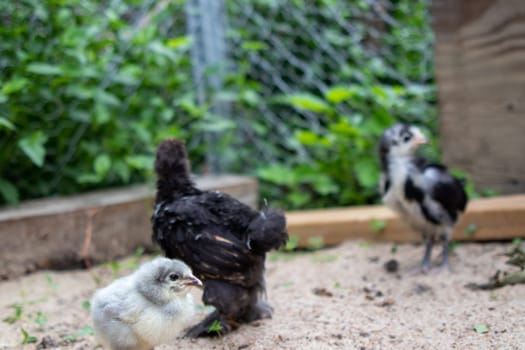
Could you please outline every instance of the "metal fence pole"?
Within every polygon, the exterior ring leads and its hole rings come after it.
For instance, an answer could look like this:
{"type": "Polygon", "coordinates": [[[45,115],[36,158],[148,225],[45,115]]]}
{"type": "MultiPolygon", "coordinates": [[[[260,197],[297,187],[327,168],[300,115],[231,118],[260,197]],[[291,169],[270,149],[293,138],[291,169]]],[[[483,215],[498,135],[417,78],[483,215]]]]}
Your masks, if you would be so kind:
{"type": "MultiPolygon", "coordinates": [[[[186,4],[187,26],[188,35],[192,38],[192,47],[191,51],[193,75],[197,96],[197,103],[202,105],[210,102],[212,115],[228,116],[229,109],[228,105],[215,99],[213,92],[220,91],[223,87],[225,74],[227,69],[226,18],[226,12],[224,0],[187,0],[186,4]]],[[[204,134],[207,145],[207,162],[208,170],[212,172],[224,172],[227,168],[227,160],[222,158],[217,154],[220,138],[217,132],[209,131],[204,134]]]]}

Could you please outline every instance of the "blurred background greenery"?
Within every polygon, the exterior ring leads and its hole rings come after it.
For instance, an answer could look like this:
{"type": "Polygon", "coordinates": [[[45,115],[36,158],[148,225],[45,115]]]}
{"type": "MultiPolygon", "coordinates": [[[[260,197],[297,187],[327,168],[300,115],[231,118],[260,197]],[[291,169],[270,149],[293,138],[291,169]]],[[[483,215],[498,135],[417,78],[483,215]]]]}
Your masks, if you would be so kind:
{"type": "MultiPolygon", "coordinates": [[[[192,50],[194,39],[188,30],[186,1],[120,0],[22,0],[0,1],[0,203],[13,204],[25,199],[77,193],[93,189],[153,181],[152,167],[156,144],[166,137],[185,138],[195,173],[219,170],[252,175],[260,180],[261,198],[285,209],[310,208],[376,203],[379,172],[377,141],[383,129],[397,121],[414,123],[422,127],[433,142],[425,151],[429,158],[438,159],[438,128],[432,54],[433,39],[429,11],[429,0],[224,0],[228,65],[220,89],[208,89],[205,100],[197,101],[192,50]],[[219,169],[207,163],[211,153],[223,164],[219,169]],[[228,105],[220,114],[214,107],[218,104],[228,105]]],[[[215,74],[218,67],[205,67],[207,76],[215,74]]]]}

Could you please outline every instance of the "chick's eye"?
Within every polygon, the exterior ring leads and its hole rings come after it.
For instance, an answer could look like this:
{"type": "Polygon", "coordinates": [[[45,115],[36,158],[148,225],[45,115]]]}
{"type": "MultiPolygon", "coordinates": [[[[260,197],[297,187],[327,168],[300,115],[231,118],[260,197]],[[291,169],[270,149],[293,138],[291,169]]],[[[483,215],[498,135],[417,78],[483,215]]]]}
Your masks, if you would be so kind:
{"type": "Polygon", "coordinates": [[[409,135],[407,135],[403,137],[403,142],[405,142],[405,143],[409,141],[411,138],[409,135]]]}
{"type": "Polygon", "coordinates": [[[169,278],[171,281],[175,281],[179,279],[179,275],[175,274],[171,274],[170,273],[169,278]]]}

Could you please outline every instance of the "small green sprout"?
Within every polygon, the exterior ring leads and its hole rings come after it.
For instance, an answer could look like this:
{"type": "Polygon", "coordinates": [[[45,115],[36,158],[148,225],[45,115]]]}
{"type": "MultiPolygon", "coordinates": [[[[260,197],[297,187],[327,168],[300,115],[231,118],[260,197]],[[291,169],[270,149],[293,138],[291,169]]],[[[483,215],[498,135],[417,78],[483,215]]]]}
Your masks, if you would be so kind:
{"type": "Polygon", "coordinates": [[[21,328],[21,330],[23,337],[22,344],[27,344],[36,343],[38,339],[37,338],[37,337],[29,335],[29,333],[23,328],[21,328]]]}
{"type": "Polygon", "coordinates": [[[45,275],[46,281],[47,279],[48,284],[51,289],[56,291],[57,289],[57,285],[54,281],[52,275],[50,273],[46,273],[45,275]]]}
{"type": "Polygon", "coordinates": [[[468,225],[464,232],[464,235],[468,237],[472,236],[476,231],[477,229],[477,225],[474,223],[472,223],[468,225]]]}
{"type": "Polygon", "coordinates": [[[210,333],[215,332],[219,335],[222,329],[222,325],[217,320],[213,320],[215,321],[208,327],[208,332],[210,333]]]}
{"type": "Polygon", "coordinates": [[[488,333],[489,329],[488,328],[485,324],[479,324],[474,326],[474,329],[476,333],[481,334],[488,333]]]}
{"type": "Polygon", "coordinates": [[[308,245],[309,249],[314,250],[318,250],[324,247],[324,240],[322,236],[314,236],[308,238],[308,245]]]}
{"type": "Polygon", "coordinates": [[[299,237],[295,235],[291,235],[288,240],[284,248],[285,251],[292,251],[296,249],[298,245],[299,239],[299,237]]]}
{"type": "Polygon", "coordinates": [[[43,328],[47,322],[48,319],[47,316],[40,311],[37,311],[37,313],[35,319],[35,323],[36,323],[41,327],[39,328],[43,328]]]}
{"type": "Polygon", "coordinates": [[[386,221],[384,220],[372,219],[371,222],[371,228],[374,233],[378,234],[382,232],[386,227],[386,221]]]}
{"type": "Polygon", "coordinates": [[[390,254],[394,254],[396,253],[398,248],[397,246],[398,245],[394,243],[391,247],[390,252],[392,253],[390,254]]]}
{"type": "Polygon", "coordinates": [[[23,309],[21,304],[14,304],[10,306],[10,307],[14,309],[14,314],[3,319],[3,321],[9,324],[13,324],[21,319],[23,309]]]}

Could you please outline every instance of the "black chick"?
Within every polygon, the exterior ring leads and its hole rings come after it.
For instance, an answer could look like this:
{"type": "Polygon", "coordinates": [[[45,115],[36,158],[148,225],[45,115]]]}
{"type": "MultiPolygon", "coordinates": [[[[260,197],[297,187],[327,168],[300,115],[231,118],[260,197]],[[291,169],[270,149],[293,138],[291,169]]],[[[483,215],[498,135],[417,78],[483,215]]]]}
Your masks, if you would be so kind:
{"type": "Polygon", "coordinates": [[[187,335],[193,337],[228,333],[240,324],[263,318],[270,318],[272,314],[272,307],[263,301],[265,294],[264,266],[266,252],[281,247],[288,239],[285,216],[280,211],[268,209],[257,211],[226,194],[219,192],[202,191],[195,187],[190,178],[190,167],[184,144],[180,140],[164,140],[159,146],[156,155],[155,169],[157,176],[157,192],[152,220],[153,232],[153,240],[159,244],[169,258],[182,259],[204,283],[203,302],[207,305],[213,305],[216,309],[200,323],[189,329],[187,335]]]}
{"type": "Polygon", "coordinates": [[[415,229],[421,233],[426,243],[426,248],[421,266],[421,270],[425,273],[429,269],[432,246],[435,238],[440,238],[443,248],[443,259],[440,268],[448,268],[448,242],[452,235],[453,228],[461,213],[465,211],[467,200],[463,182],[451,175],[443,165],[430,163],[414,154],[419,146],[427,143],[425,136],[417,127],[404,124],[397,124],[384,131],[380,141],[380,156],[382,171],[380,189],[383,201],[387,206],[395,211],[415,229]]]}

